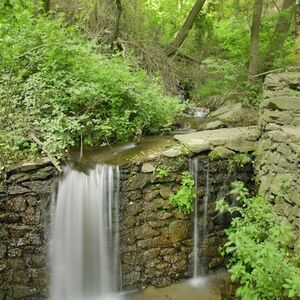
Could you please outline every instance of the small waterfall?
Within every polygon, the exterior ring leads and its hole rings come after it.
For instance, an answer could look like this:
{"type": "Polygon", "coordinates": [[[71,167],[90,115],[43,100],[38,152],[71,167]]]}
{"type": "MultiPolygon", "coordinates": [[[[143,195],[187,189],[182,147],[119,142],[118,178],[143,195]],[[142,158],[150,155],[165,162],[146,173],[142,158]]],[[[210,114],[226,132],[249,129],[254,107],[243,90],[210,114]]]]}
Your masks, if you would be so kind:
{"type": "Polygon", "coordinates": [[[198,276],[198,272],[199,256],[198,252],[199,246],[199,231],[198,226],[199,228],[198,219],[198,168],[198,158],[193,158],[190,162],[190,171],[194,179],[196,192],[196,196],[194,202],[194,210],[193,231],[193,278],[197,278],[198,276]]]}
{"type": "Polygon", "coordinates": [[[196,285],[200,283],[197,278],[204,276],[206,273],[203,259],[200,249],[202,245],[202,247],[207,235],[207,217],[208,211],[209,189],[210,185],[209,180],[209,163],[208,161],[207,168],[205,171],[205,178],[206,176],[205,185],[205,194],[203,198],[203,215],[199,216],[199,200],[197,191],[199,187],[198,176],[198,158],[194,158],[190,160],[190,172],[191,172],[195,182],[196,196],[194,203],[193,238],[193,281],[196,285]],[[201,230],[199,227],[199,218],[203,220],[201,230]]]}
{"type": "Polygon", "coordinates": [[[118,279],[120,272],[119,258],[118,213],[119,191],[119,167],[97,165],[95,169],[91,170],[86,174],[69,168],[65,168],[65,175],[59,185],[54,210],[52,224],[51,257],[51,300],[98,300],[114,298],[113,294],[118,291],[118,279]]]}

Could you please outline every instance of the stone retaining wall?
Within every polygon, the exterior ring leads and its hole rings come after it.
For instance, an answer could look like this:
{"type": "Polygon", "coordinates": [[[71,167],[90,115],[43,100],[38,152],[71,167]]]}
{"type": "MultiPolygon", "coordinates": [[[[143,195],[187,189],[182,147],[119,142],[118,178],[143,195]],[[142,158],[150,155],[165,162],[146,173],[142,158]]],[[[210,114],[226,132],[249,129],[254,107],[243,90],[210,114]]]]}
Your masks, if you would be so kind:
{"type": "Polygon", "coordinates": [[[261,105],[259,121],[259,125],[263,134],[258,144],[256,170],[257,168],[257,178],[259,182],[259,192],[265,195],[267,200],[271,201],[274,205],[275,211],[280,215],[287,217],[290,222],[298,233],[300,232],[300,130],[300,73],[292,73],[275,74],[267,76],[265,83],[263,100],[261,105]]]}
{"type": "MultiPolygon", "coordinates": [[[[170,195],[174,194],[180,187],[182,171],[189,169],[187,156],[180,156],[176,158],[168,158],[164,157],[127,166],[122,169],[121,217],[121,252],[123,283],[124,289],[135,288],[151,285],[161,287],[183,278],[191,277],[192,263],[192,216],[183,214],[173,206],[169,199],[170,195]],[[169,175],[161,179],[155,177],[154,169],[160,165],[170,166],[171,170],[169,175]]],[[[224,240],[224,228],[228,223],[228,217],[215,213],[215,201],[221,197],[226,195],[230,189],[230,181],[239,180],[245,181],[248,186],[253,187],[253,167],[251,162],[243,166],[238,166],[230,172],[228,168],[231,159],[221,159],[209,162],[207,153],[198,156],[199,162],[198,180],[199,184],[198,192],[199,202],[199,227],[203,229],[203,199],[205,191],[208,163],[209,163],[209,194],[207,235],[205,240],[200,247],[201,264],[206,272],[218,270],[225,267],[222,259],[219,254],[218,249],[224,240]]]]}
{"type": "Polygon", "coordinates": [[[56,173],[54,167],[51,166],[48,161],[43,161],[36,164],[26,164],[21,167],[16,167],[8,171],[6,185],[0,189],[0,299],[6,300],[19,299],[25,300],[46,299],[48,284],[47,257],[46,249],[47,243],[46,229],[50,208],[51,186],[56,173]]]}

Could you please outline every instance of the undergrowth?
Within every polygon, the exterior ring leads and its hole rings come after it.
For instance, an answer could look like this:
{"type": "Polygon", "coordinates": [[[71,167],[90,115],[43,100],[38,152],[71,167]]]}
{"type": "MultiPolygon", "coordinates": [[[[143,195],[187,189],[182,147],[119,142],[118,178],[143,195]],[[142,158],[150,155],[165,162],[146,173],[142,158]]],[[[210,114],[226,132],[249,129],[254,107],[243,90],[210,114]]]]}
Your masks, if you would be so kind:
{"type": "Polygon", "coordinates": [[[48,152],[58,159],[64,159],[70,147],[78,147],[82,141],[83,145],[94,146],[126,140],[142,134],[155,134],[169,129],[174,119],[182,109],[177,99],[165,96],[164,90],[129,58],[125,59],[121,55],[105,56],[99,52],[99,47],[92,41],[85,40],[79,33],[79,28],[68,26],[62,17],[54,20],[45,15],[37,14],[37,6],[30,1],[19,2],[15,0],[14,4],[2,8],[0,14],[0,151],[0,168],[21,160],[36,157],[41,151],[27,136],[31,132],[43,143],[48,152]]]}
{"type": "Polygon", "coordinates": [[[231,194],[238,201],[238,206],[233,207],[223,200],[218,201],[217,208],[220,212],[227,211],[233,216],[230,228],[226,230],[227,240],[221,252],[224,255],[229,256],[229,271],[233,280],[238,280],[240,284],[237,290],[237,296],[244,300],[253,300],[264,299],[275,300],[291,298],[295,299],[300,296],[300,242],[295,242],[297,238],[287,219],[279,216],[272,212],[272,204],[268,202],[261,196],[250,197],[248,192],[242,182],[233,182],[231,194]]]}

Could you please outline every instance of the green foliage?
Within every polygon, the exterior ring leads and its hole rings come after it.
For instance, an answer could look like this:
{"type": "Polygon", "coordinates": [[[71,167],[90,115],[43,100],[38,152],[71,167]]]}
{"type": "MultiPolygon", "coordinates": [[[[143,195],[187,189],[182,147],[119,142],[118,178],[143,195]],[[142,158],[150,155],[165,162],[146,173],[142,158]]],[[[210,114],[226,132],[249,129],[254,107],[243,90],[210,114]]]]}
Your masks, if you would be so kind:
{"type": "Polygon", "coordinates": [[[243,167],[245,165],[251,161],[251,157],[248,154],[244,153],[239,153],[230,157],[228,163],[227,169],[229,173],[235,172],[233,171],[239,166],[243,167]]]}
{"type": "Polygon", "coordinates": [[[182,143],[179,145],[179,149],[183,152],[182,153],[187,155],[188,154],[192,152],[190,148],[187,144],[182,143]]]}
{"type": "Polygon", "coordinates": [[[201,87],[197,90],[195,95],[201,99],[211,96],[217,95],[221,95],[229,91],[232,87],[234,83],[237,79],[238,72],[237,71],[237,66],[233,65],[230,61],[226,60],[216,57],[210,57],[205,59],[202,63],[206,70],[210,72],[211,76],[207,77],[201,87]]]}
{"type": "Polygon", "coordinates": [[[220,157],[219,156],[218,150],[217,152],[215,149],[211,151],[208,156],[209,156],[210,160],[216,160],[220,157]]]}
{"type": "Polygon", "coordinates": [[[290,225],[287,220],[276,215],[272,211],[272,205],[261,196],[249,197],[248,191],[241,182],[233,182],[231,194],[237,200],[239,205],[235,207],[231,206],[223,200],[217,202],[217,209],[221,211],[229,211],[234,217],[231,223],[231,227],[225,231],[228,240],[222,249],[222,255],[229,255],[229,270],[233,280],[239,280],[240,285],[237,291],[237,296],[244,300],[265,299],[273,300],[277,299],[294,298],[300,295],[300,284],[299,247],[297,242],[293,252],[295,236],[290,225]]]}
{"type": "Polygon", "coordinates": [[[154,174],[156,178],[160,178],[161,179],[166,177],[170,174],[171,170],[171,167],[164,164],[159,165],[155,170],[155,173],[154,174]]]}
{"type": "Polygon", "coordinates": [[[29,140],[28,133],[32,131],[44,144],[47,150],[58,159],[63,159],[66,155],[69,147],[79,147],[82,135],[85,145],[92,146],[131,139],[137,135],[158,133],[169,129],[174,119],[182,108],[177,99],[166,96],[158,83],[147,76],[145,71],[140,70],[131,58],[125,59],[119,55],[105,56],[99,52],[99,47],[92,41],[88,42],[78,34],[78,28],[67,26],[63,18],[53,20],[49,16],[38,15],[36,6],[30,1],[14,1],[12,5],[1,8],[0,17],[0,147],[1,152],[0,165],[5,166],[19,160],[36,156],[39,151],[36,145],[29,140]]]}
{"type": "Polygon", "coordinates": [[[182,175],[181,187],[176,194],[171,196],[170,200],[174,205],[174,206],[178,207],[180,211],[186,214],[190,213],[192,210],[192,204],[195,199],[196,195],[195,187],[195,183],[190,172],[186,171],[182,175]]]}

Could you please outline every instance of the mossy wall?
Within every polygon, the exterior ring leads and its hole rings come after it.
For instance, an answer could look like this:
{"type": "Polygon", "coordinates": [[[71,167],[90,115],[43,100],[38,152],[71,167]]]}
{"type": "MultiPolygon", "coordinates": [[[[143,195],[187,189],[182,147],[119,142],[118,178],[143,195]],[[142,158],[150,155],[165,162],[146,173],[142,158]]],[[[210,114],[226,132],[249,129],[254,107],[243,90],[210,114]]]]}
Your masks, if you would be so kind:
{"type": "MultiPolygon", "coordinates": [[[[163,157],[122,167],[121,219],[120,228],[121,242],[122,280],[124,288],[138,288],[150,285],[161,287],[184,278],[192,277],[192,242],[193,214],[183,214],[170,202],[169,197],[177,191],[180,187],[182,172],[189,169],[189,158],[183,155],[176,158],[169,158],[163,157]],[[167,166],[172,170],[168,175],[162,178],[156,178],[154,170],[161,165],[167,166]]],[[[208,219],[206,239],[200,243],[199,252],[200,262],[205,272],[211,272],[224,268],[224,262],[218,251],[219,246],[224,242],[224,228],[229,222],[228,216],[218,214],[215,210],[215,201],[227,195],[230,189],[230,182],[236,180],[243,180],[249,188],[253,189],[253,166],[251,161],[242,167],[238,166],[229,172],[230,159],[222,159],[210,161],[207,153],[198,156],[198,178],[199,186],[197,190],[199,205],[199,237],[203,228],[203,214],[204,206],[203,200],[205,193],[208,167],[209,169],[208,219]]]]}
{"type": "Polygon", "coordinates": [[[50,206],[53,180],[56,175],[55,168],[46,161],[35,164],[28,164],[8,170],[6,183],[4,187],[0,188],[0,299],[9,300],[16,299],[29,300],[46,299],[48,293],[47,238],[50,210],[50,206]]]}

